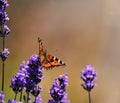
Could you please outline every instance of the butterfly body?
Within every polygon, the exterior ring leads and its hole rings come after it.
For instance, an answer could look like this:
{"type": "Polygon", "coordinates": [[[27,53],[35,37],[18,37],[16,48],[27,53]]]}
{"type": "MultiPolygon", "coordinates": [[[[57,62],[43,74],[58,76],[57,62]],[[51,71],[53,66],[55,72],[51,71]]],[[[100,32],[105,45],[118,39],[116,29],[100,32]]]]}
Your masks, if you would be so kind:
{"type": "Polygon", "coordinates": [[[54,67],[60,66],[64,66],[66,64],[63,62],[58,58],[52,55],[48,54],[46,50],[44,50],[44,48],[41,40],[40,39],[39,50],[40,59],[42,67],[44,67],[46,69],[50,69],[54,67]]]}

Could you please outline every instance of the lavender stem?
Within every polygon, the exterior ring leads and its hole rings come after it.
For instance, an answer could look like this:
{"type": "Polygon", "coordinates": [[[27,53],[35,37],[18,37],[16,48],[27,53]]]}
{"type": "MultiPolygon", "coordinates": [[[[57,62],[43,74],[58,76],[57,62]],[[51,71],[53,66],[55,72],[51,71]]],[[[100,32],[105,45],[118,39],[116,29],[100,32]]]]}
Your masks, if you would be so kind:
{"type": "Polygon", "coordinates": [[[4,68],[5,64],[4,66],[4,60],[2,63],[2,91],[4,91],[4,68]]]}
{"type": "Polygon", "coordinates": [[[28,103],[29,99],[29,92],[27,92],[27,99],[26,103],[28,103]]]}
{"type": "Polygon", "coordinates": [[[20,101],[22,101],[22,90],[20,93],[20,101]]]}
{"type": "MultiPolygon", "coordinates": [[[[4,91],[4,69],[5,65],[4,64],[4,60],[2,60],[2,91],[4,91]]],[[[5,36],[3,36],[3,48],[2,48],[4,52],[5,42],[5,36]]]]}
{"type": "Polygon", "coordinates": [[[14,100],[16,100],[17,94],[16,92],[15,95],[14,100]]]}
{"type": "Polygon", "coordinates": [[[90,91],[88,91],[89,103],[91,103],[91,98],[90,91]]]}

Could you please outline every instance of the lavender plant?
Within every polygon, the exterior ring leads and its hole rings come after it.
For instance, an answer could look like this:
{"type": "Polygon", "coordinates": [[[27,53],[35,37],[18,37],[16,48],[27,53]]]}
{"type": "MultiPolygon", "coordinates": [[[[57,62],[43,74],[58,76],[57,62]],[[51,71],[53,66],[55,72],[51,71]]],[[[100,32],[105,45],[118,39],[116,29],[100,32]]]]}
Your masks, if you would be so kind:
{"type": "Polygon", "coordinates": [[[89,99],[89,103],[91,103],[91,97],[90,93],[92,89],[93,89],[96,84],[95,80],[96,78],[96,72],[94,68],[95,67],[93,67],[90,65],[86,65],[86,66],[81,72],[81,77],[80,77],[84,82],[85,83],[80,85],[88,92],[89,99]]]}
{"type": "MultiPolygon", "coordinates": [[[[40,60],[38,55],[32,55],[27,63],[26,69],[27,71],[26,80],[25,89],[27,94],[27,98],[29,97],[29,93],[31,93],[34,97],[35,95],[35,101],[36,103],[36,98],[41,91],[41,88],[39,87],[37,87],[37,85],[40,81],[41,83],[42,78],[43,80],[42,67],[40,63],[40,60]]],[[[28,99],[27,100],[28,103],[28,99]]]]}
{"type": "Polygon", "coordinates": [[[14,100],[16,100],[16,98],[17,94],[21,92],[20,99],[21,102],[22,100],[22,93],[23,89],[24,89],[26,93],[26,97],[25,95],[24,98],[25,103],[28,103],[30,99],[29,96],[30,92],[35,98],[34,102],[36,103],[38,99],[37,99],[42,89],[39,85],[38,87],[38,83],[40,83],[43,78],[42,70],[42,66],[40,65],[40,61],[39,56],[35,54],[36,55],[32,55],[27,63],[23,62],[22,63],[20,66],[20,67],[16,75],[12,77],[10,88],[13,88],[11,89],[15,92],[15,96],[14,100]]]}
{"type": "Polygon", "coordinates": [[[2,81],[1,79],[2,83],[2,86],[1,91],[4,91],[4,70],[5,66],[4,63],[7,58],[7,57],[9,53],[10,52],[6,49],[5,48],[5,40],[6,34],[7,36],[10,32],[10,29],[8,27],[6,23],[7,20],[9,20],[8,14],[6,13],[6,9],[9,4],[8,4],[7,0],[0,0],[0,36],[2,39],[3,43],[2,44],[2,48],[3,52],[0,52],[0,56],[2,60],[2,81]]]}
{"type": "Polygon", "coordinates": [[[52,99],[49,100],[48,103],[70,103],[69,99],[68,101],[67,99],[66,86],[68,86],[68,82],[67,78],[68,78],[67,74],[62,74],[64,75],[60,75],[57,79],[56,77],[55,79],[49,93],[50,93],[50,94],[52,98],[52,99]]]}
{"type": "MultiPolygon", "coordinates": [[[[15,94],[14,100],[16,100],[17,94],[21,92],[22,93],[23,88],[24,89],[26,81],[25,79],[26,75],[25,63],[24,60],[21,64],[19,69],[16,75],[12,77],[11,84],[10,85],[10,89],[11,87],[14,92],[15,94]]],[[[20,95],[20,102],[22,98],[20,95]]],[[[22,95],[23,94],[21,94],[21,95],[22,95]]]]}

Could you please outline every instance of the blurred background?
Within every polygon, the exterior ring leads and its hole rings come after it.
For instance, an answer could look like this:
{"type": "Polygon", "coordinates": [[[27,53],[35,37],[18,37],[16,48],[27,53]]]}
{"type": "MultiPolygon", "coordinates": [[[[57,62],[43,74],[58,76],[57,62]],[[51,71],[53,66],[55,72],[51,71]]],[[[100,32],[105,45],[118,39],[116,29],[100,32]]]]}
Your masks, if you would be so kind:
{"type": "MultiPolygon", "coordinates": [[[[80,80],[80,71],[86,66],[84,65],[90,64],[96,68],[97,74],[97,86],[93,89],[91,93],[92,99],[92,103],[120,103],[120,84],[119,80],[120,76],[120,19],[120,5],[119,7],[120,1],[118,0],[8,0],[10,6],[7,8],[7,12],[9,15],[10,21],[6,22],[11,30],[10,35],[6,39],[6,48],[9,48],[10,52],[9,58],[7,60],[5,64],[5,100],[12,99],[14,95],[13,91],[9,87],[12,76],[15,75],[19,67],[23,60],[27,61],[31,55],[38,53],[38,45],[37,38],[39,37],[43,40],[43,44],[49,53],[56,56],[66,63],[67,67],[58,67],[48,71],[43,71],[44,75],[44,78],[40,84],[42,86],[43,90],[41,94],[42,98],[45,103],[51,98],[48,92],[52,85],[54,78],[59,76],[59,75],[64,73],[68,73],[69,86],[67,87],[68,99],[73,103],[88,103],[88,95],[86,91],[81,87],[82,80],[80,80]]],[[[2,50],[2,38],[0,38],[0,50],[2,50]]],[[[0,60],[0,68],[2,68],[2,63],[0,60]]],[[[1,76],[0,77],[0,84],[1,82],[1,76]]],[[[1,75],[1,69],[0,74],[1,75]]]]}

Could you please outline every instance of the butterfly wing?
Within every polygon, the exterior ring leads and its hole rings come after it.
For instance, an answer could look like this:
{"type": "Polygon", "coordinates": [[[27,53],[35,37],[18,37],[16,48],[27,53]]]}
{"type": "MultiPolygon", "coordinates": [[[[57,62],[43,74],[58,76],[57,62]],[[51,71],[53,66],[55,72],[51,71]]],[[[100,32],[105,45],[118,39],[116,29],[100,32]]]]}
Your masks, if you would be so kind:
{"type": "Polygon", "coordinates": [[[64,66],[65,64],[65,63],[61,61],[61,60],[54,56],[50,55],[48,55],[48,59],[50,64],[51,64],[52,67],[59,66],[64,66]]]}
{"type": "Polygon", "coordinates": [[[65,63],[63,62],[59,59],[51,55],[47,55],[47,58],[45,57],[41,64],[42,64],[42,68],[43,66],[46,70],[47,69],[59,66],[65,66],[65,63]]]}
{"type": "Polygon", "coordinates": [[[39,55],[40,53],[40,58],[41,64],[45,69],[59,66],[63,66],[66,64],[59,59],[57,58],[56,57],[49,54],[48,55],[46,49],[45,51],[42,43],[40,40],[40,45],[39,50],[40,48],[39,53],[40,51],[39,55]]]}

